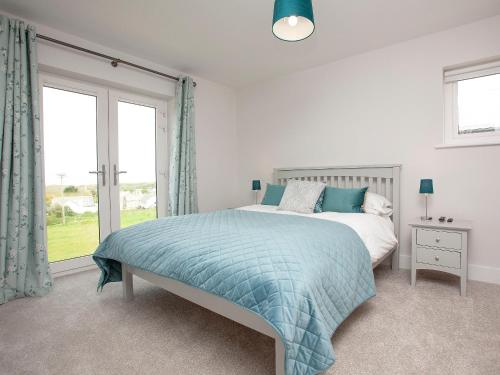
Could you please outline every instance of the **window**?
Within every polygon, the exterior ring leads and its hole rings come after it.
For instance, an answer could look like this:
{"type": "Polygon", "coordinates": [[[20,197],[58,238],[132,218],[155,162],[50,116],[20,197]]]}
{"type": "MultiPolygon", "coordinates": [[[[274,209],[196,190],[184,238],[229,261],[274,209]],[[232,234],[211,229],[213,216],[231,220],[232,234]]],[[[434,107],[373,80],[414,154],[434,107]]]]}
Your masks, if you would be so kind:
{"type": "Polygon", "coordinates": [[[490,63],[445,70],[444,75],[445,110],[445,119],[444,140],[445,146],[467,146],[500,144],[500,61],[490,63]]]}

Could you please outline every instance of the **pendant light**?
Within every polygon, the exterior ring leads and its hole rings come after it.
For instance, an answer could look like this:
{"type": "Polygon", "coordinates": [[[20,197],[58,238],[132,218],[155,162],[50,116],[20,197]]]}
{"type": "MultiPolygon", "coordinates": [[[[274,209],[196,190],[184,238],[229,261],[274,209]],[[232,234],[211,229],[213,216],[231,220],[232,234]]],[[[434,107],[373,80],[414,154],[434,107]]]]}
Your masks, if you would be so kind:
{"type": "Polygon", "coordinates": [[[274,8],[273,27],[273,34],[278,38],[285,41],[299,41],[307,38],[313,33],[315,28],[312,1],[310,0],[275,0],[274,8]]]}

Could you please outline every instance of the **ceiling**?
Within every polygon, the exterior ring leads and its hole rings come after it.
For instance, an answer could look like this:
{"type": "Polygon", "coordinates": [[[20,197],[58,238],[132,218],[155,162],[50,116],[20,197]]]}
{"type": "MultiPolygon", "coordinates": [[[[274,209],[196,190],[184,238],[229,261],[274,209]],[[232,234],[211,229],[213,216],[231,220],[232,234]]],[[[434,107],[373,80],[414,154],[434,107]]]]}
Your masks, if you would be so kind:
{"type": "Polygon", "coordinates": [[[316,22],[316,30],[312,37],[302,42],[290,43],[280,41],[274,37],[271,31],[273,0],[84,0],[0,0],[0,9],[19,16],[111,48],[155,62],[188,73],[237,87],[261,81],[416,37],[500,14],[500,0],[313,0],[316,22]]]}

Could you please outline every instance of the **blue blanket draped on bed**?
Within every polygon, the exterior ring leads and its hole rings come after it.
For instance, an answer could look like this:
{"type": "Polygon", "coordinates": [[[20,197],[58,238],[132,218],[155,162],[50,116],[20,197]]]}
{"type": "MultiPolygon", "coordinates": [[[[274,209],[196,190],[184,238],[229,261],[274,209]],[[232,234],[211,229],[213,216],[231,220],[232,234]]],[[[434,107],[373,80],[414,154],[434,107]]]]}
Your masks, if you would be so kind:
{"type": "Polygon", "coordinates": [[[210,213],[164,218],[123,229],[111,234],[100,244],[93,257],[102,271],[99,288],[112,281],[121,281],[121,262],[160,275],[177,280],[227,299],[255,313],[267,321],[278,333],[285,345],[286,374],[315,374],[325,370],[334,363],[335,357],[330,337],[342,321],[358,306],[376,294],[370,256],[361,239],[350,227],[340,223],[298,216],[235,210],[224,210],[210,213]]]}

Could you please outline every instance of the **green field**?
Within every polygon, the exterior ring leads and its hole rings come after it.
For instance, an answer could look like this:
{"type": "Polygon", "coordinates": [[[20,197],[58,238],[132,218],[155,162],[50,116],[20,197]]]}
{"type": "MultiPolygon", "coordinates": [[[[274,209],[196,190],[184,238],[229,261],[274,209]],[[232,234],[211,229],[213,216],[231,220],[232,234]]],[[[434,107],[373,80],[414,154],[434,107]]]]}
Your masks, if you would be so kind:
{"type": "MultiPolygon", "coordinates": [[[[99,241],[99,232],[98,217],[96,213],[84,213],[86,214],[66,216],[66,223],[62,224],[60,217],[49,217],[47,226],[48,244],[48,254],[49,262],[53,262],[82,256],[92,254],[98,245],[99,241]]],[[[127,210],[121,211],[121,228],[156,218],[156,208],[144,209],[127,210]]]]}

